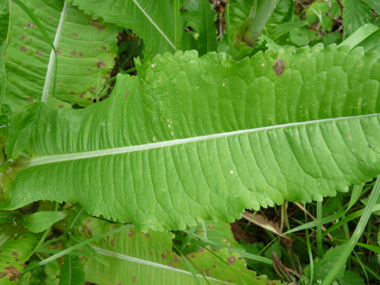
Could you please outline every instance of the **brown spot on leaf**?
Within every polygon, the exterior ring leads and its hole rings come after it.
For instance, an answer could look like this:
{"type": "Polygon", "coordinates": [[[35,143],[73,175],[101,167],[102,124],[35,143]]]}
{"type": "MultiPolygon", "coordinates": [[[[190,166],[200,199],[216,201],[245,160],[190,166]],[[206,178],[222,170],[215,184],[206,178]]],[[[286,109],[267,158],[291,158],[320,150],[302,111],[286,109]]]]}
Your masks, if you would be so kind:
{"type": "Polygon", "coordinates": [[[42,56],[44,55],[44,52],[40,51],[41,50],[36,50],[37,55],[42,56]]]}
{"type": "Polygon", "coordinates": [[[128,234],[128,237],[132,237],[133,235],[133,230],[131,229],[128,234]]]}
{"type": "Polygon", "coordinates": [[[122,284],[119,280],[116,284],[117,285],[121,285],[122,284]]]}
{"type": "Polygon", "coordinates": [[[18,252],[12,252],[12,255],[17,257],[19,254],[18,252]]]}
{"type": "Polygon", "coordinates": [[[53,17],[49,17],[49,20],[53,20],[53,17]]]}
{"type": "Polygon", "coordinates": [[[104,245],[106,242],[106,240],[104,238],[103,241],[104,245]]]}
{"type": "Polygon", "coordinates": [[[166,259],[166,256],[163,254],[161,254],[162,259],[166,259]]]}
{"type": "Polygon", "coordinates": [[[3,277],[7,276],[7,272],[0,272],[0,278],[5,278],[3,277]]]}
{"type": "Polygon", "coordinates": [[[83,57],[83,53],[81,52],[77,53],[80,54],[78,55],[83,57]]]}
{"type": "Polygon", "coordinates": [[[213,265],[213,269],[217,268],[216,267],[216,265],[213,265]]]}
{"type": "Polygon", "coordinates": [[[106,65],[104,61],[97,61],[97,67],[98,69],[102,67],[106,67],[106,65]]]}
{"type": "Polygon", "coordinates": [[[76,37],[80,36],[79,35],[78,33],[72,33],[71,36],[76,37]]]}
{"type": "Polygon", "coordinates": [[[94,91],[96,94],[98,92],[96,88],[94,87],[90,87],[90,89],[94,91]]]}
{"type": "Polygon", "coordinates": [[[31,102],[34,102],[34,99],[32,97],[29,97],[25,99],[29,101],[31,102]]]}
{"type": "Polygon", "coordinates": [[[202,247],[200,248],[199,248],[198,252],[204,252],[204,248],[202,247]]]}
{"type": "Polygon", "coordinates": [[[87,71],[91,72],[91,68],[87,68],[87,71]]]}
{"type": "Polygon", "coordinates": [[[106,50],[107,50],[107,47],[105,46],[101,46],[101,49],[106,50]]]}
{"type": "Polygon", "coordinates": [[[89,229],[87,231],[89,235],[92,235],[92,231],[93,230],[89,229]]]}
{"type": "Polygon", "coordinates": [[[150,238],[150,237],[149,233],[147,233],[144,235],[148,238],[150,238]]]}
{"type": "Polygon", "coordinates": [[[70,94],[71,95],[75,95],[75,92],[71,91],[70,94]]]}
{"type": "Polygon", "coordinates": [[[126,91],[125,95],[126,100],[129,94],[129,90],[127,90],[127,93],[126,91]]]}
{"type": "Polygon", "coordinates": [[[235,257],[234,256],[230,256],[228,259],[228,263],[233,264],[234,264],[235,260],[235,257]]]}
{"type": "Polygon", "coordinates": [[[25,36],[21,36],[22,41],[23,40],[27,40],[27,37],[25,36]]]}
{"type": "Polygon", "coordinates": [[[25,52],[27,51],[27,47],[23,46],[21,48],[20,46],[20,51],[25,52]]]}
{"type": "Polygon", "coordinates": [[[170,267],[175,268],[170,260],[169,265],[170,267]]]}
{"type": "Polygon", "coordinates": [[[110,243],[113,248],[114,246],[114,239],[111,239],[110,243]]]}
{"type": "Polygon", "coordinates": [[[84,98],[87,94],[87,92],[83,92],[85,93],[81,93],[79,97],[82,98],[84,98]]]}
{"type": "Polygon", "coordinates": [[[273,69],[278,77],[280,75],[284,72],[285,68],[284,62],[280,59],[276,59],[276,61],[273,67],[273,69]]]}
{"type": "Polygon", "coordinates": [[[136,279],[136,276],[133,276],[132,279],[132,283],[135,283],[136,279]]]}
{"type": "Polygon", "coordinates": [[[176,262],[180,262],[180,261],[177,257],[177,255],[173,254],[173,260],[176,262]]]}
{"type": "Polygon", "coordinates": [[[59,105],[58,109],[59,108],[65,108],[65,106],[63,105],[59,105]]]}
{"type": "Polygon", "coordinates": [[[216,227],[213,225],[208,225],[209,230],[210,229],[214,229],[216,227]]]}
{"type": "Polygon", "coordinates": [[[16,263],[17,262],[21,260],[19,258],[15,258],[16,263]]]}
{"type": "Polygon", "coordinates": [[[75,56],[77,55],[77,52],[76,51],[72,51],[71,50],[70,55],[75,56]]]}
{"type": "Polygon", "coordinates": [[[34,28],[35,26],[35,24],[34,24],[30,22],[28,23],[25,25],[24,24],[24,28],[31,28],[29,27],[34,28]]]}
{"type": "Polygon", "coordinates": [[[62,54],[61,50],[58,48],[56,49],[57,53],[58,56],[62,54]]]}
{"type": "Polygon", "coordinates": [[[89,22],[90,25],[95,27],[99,30],[102,31],[107,27],[100,25],[100,21],[98,20],[94,20],[90,19],[89,22]]]}
{"type": "Polygon", "coordinates": [[[210,269],[206,269],[206,275],[209,276],[210,276],[210,269]]]}
{"type": "Polygon", "coordinates": [[[168,249],[165,249],[165,250],[167,254],[168,256],[169,254],[170,253],[168,249]]]}

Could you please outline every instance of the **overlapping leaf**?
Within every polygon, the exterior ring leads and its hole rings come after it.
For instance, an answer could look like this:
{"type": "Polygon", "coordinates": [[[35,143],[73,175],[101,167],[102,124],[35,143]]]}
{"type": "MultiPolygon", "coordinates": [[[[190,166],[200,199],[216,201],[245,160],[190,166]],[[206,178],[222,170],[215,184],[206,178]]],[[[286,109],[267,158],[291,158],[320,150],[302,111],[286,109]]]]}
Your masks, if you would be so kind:
{"type": "MultiPolygon", "coordinates": [[[[182,257],[172,251],[172,242],[173,234],[169,232],[159,233],[150,231],[145,234],[135,229],[131,229],[107,237],[95,243],[91,244],[97,252],[106,258],[110,265],[106,267],[90,257],[83,257],[86,280],[103,284],[148,284],[152,283],[161,284],[195,284],[194,279],[182,257]]],[[[203,248],[198,252],[188,256],[195,267],[193,268],[196,273],[201,284],[240,284],[267,284],[268,280],[264,277],[258,279],[255,273],[247,269],[244,261],[236,254],[231,253],[226,250],[219,250],[211,253],[203,248]],[[201,272],[206,277],[207,281],[202,277],[201,272]]],[[[81,234],[87,238],[101,234],[115,228],[115,225],[98,219],[90,218],[85,221],[81,229],[81,234]]],[[[270,281],[274,284],[281,284],[276,282],[270,281]]]]}
{"type": "Polygon", "coordinates": [[[95,95],[101,90],[108,75],[107,73],[113,66],[113,59],[116,54],[117,30],[111,25],[105,25],[97,20],[93,20],[67,2],[57,0],[51,1],[39,0],[37,1],[23,1],[41,22],[51,38],[58,47],[58,63],[57,96],[58,100],[51,97],[53,90],[51,81],[54,77],[54,53],[40,31],[24,11],[16,4],[11,4],[11,13],[15,16],[11,18],[10,28],[11,38],[5,54],[5,61],[7,77],[7,95],[4,103],[16,108],[32,102],[41,100],[43,95],[49,95],[48,104],[57,107],[71,107],[60,100],[63,100],[85,106],[93,102],[95,95]]]}
{"type": "Polygon", "coordinates": [[[33,252],[39,240],[39,236],[35,234],[27,233],[23,233],[19,228],[14,226],[10,224],[6,224],[1,226],[0,227],[0,283],[5,285],[18,283],[18,278],[23,271],[25,266],[25,262],[29,259],[33,252]]]}
{"type": "MultiPolygon", "coordinates": [[[[9,4],[10,2],[7,0],[6,1],[2,1],[0,4],[0,55],[3,55],[4,52],[8,42],[8,31],[10,15],[9,12],[10,9],[9,4]]],[[[3,56],[0,56],[0,111],[4,98],[6,85],[5,66],[3,56]]]]}
{"type": "Polygon", "coordinates": [[[281,50],[278,55],[257,53],[253,58],[235,62],[223,54],[209,54],[199,59],[195,51],[157,56],[154,61],[138,68],[138,77],[119,76],[111,98],[82,110],[53,110],[43,106],[39,111],[25,151],[29,158],[19,159],[2,177],[3,190],[10,195],[9,204],[3,203],[3,208],[14,209],[40,199],[60,201],[76,201],[82,204],[88,213],[122,221],[131,221],[140,229],[182,229],[187,225],[195,226],[198,220],[214,218],[231,221],[238,217],[245,208],[259,208],[283,203],[284,199],[292,201],[309,202],[340,191],[347,191],[349,185],[365,182],[380,173],[380,154],[379,97],[380,65],[375,54],[363,54],[362,49],[338,48],[334,45],[327,48],[318,45],[311,48],[281,50]]]}
{"type": "Polygon", "coordinates": [[[356,1],[358,0],[343,0],[344,9],[343,10],[343,19],[344,33],[347,37],[350,35],[362,26],[370,22],[372,13],[371,14],[371,9],[369,5],[362,0],[356,1]]]}
{"type": "Polygon", "coordinates": [[[139,36],[144,39],[144,42],[147,46],[145,53],[146,56],[151,57],[154,55],[161,54],[168,52],[174,53],[177,49],[182,50],[186,50],[190,49],[190,41],[191,37],[184,32],[184,20],[180,19],[179,23],[175,23],[175,15],[173,1],[161,0],[152,1],[150,0],[113,0],[109,1],[95,0],[70,0],[73,4],[83,10],[87,14],[91,15],[95,19],[101,18],[109,23],[113,23],[126,29],[130,29],[139,36]],[[175,26],[178,25],[179,32],[178,47],[176,47],[176,43],[175,26]]]}

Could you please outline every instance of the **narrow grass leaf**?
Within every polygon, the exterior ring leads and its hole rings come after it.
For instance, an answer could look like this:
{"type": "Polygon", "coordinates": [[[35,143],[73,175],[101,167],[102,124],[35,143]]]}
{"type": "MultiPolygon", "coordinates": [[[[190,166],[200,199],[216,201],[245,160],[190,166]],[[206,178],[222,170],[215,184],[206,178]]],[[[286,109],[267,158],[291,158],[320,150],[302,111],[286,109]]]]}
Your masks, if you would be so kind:
{"type": "Polygon", "coordinates": [[[368,23],[361,27],[339,45],[340,46],[345,45],[350,47],[351,49],[355,47],[375,32],[380,28],[370,23],[368,23]]]}
{"type": "Polygon", "coordinates": [[[339,259],[334,265],[332,269],[324,280],[322,285],[326,285],[331,284],[336,275],[339,271],[345,264],[348,258],[355,246],[363,232],[372,212],[378,197],[380,193],[380,176],[379,176],[373,189],[371,193],[367,204],[364,209],[364,211],[354,232],[349,242],[346,246],[339,259]]]}

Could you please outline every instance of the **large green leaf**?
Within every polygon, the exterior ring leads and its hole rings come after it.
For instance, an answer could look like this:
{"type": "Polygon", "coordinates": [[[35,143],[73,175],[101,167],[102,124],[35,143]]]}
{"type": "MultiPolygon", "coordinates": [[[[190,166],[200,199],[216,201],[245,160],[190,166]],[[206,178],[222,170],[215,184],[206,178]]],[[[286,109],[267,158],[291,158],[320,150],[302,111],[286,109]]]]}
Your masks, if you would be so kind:
{"type": "Polygon", "coordinates": [[[16,227],[11,224],[5,224],[0,227],[0,240],[2,239],[6,240],[4,243],[0,242],[0,285],[17,284],[19,275],[22,273],[26,262],[32,254],[39,241],[38,235],[29,233],[23,233],[20,228],[16,227]]]}
{"type": "Polygon", "coordinates": [[[2,175],[3,192],[10,195],[8,204],[3,203],[2,208],[14,209],[37,200],[78,201],[91,215],[102,215],[106,218],[132,222],[140,229],[181,229],[211,218],[232,221],[238,217],[245,208],[259,208],[290,201],[308,202],[335,195],[337,191],[347,191],[349,185],[369,181],[380,172],[380,156],[379,95],[380,65],[374,53],[363,54],[363,50],[343,47],[317,45],[310,48],[280,50],[278,55],[259,53],[240,62],[232,61],[227,55],[211,53],[199,58],[195,51],[157,56],[153,62],[138,67],[138,77],[119,76],[111,98],[90,106],[83,110],[53,110],[43,106],[39,110],[24,153],[27,157],[20,157],[7,172],[2,175]]]}
{"type": "Polygon", "coordinates": [[[7,1],[2,1],[0,4],[0,110],[3,103],[5,92],[6,85],[5,66],[3,56],[6,47],[8,42],[8,32],[10,15],[9,10],[10,0],[5,0],[7,1]]]}
{"type": "MultiPolygon", "coordinates": [[[[57,98],[63,100],[85,106],[93,102],[96,93],[100,92],[108,76],[108,72],[113,66],[113,59],[116,55],[117,31],[113,26],[103,24],[97,20],[93,20],[67,2],[56,0],[25,0],[24,2],[40,21],[58,49],[58,63],[57,98]]],[[[40,31],[24,11],[17,4],[11,4],[11,11],[12,15],[10,25],[11,38],[5,53],[5,62],[7,77],[7,95],[4,102],[13,107],[19,107],[31,102],[39,101],[47,97],[48,104],[57,107],[70,107],[70,105],[51,97],[53,91],[54,65],[55,54],[40,31]]]]}
{"type": "Polygon", "coordinates": [[[343,13],[343,17],[344,35],[348,36],[350,35],[362,26],[370,22],[372,13],[371,14],[371,9],[369,5],[362,0],[342,0],[344,6],[343,13]]]}
{"type": "MultiPolygon", "coordinates": [[[[173,1],[163,0],[114,0],[110,1],[96,0],[69,0],[76,6],[83,10],[87,14],[92,15],[95,19],[102,18],[107,22],[116,24],[126,29],[130,29],[139,36],[144,39],[144,43],[148,46],[145,55],[151,57],[152,55],[163,54],[167,52],[175,53],[176,49],[175,27],[178,23],[175,22],[175,14],[173,1]]],[[[179,30],[178,49],[187,51],[190,47],[190,36],[185,33],[184,28],[184,19],[180,19],[179,30]]]]}
{"type": "MultiPolygon", "coordinates": [[[[105,266],[94,259],[87,257],[83,257],[84,269],[88,281],[95,282],[100,285],[107,284],[195,284],[193,277],[182,257],[172,251],[172,242],[173,234],[169,232],[160,233],[150,231],[145,234],[135,229],[131,229],[109,236],[90,245],[109,262],[110,266],[105,266]]],[[[198,252],[188,256],[195,266],[194,268],[201,284],[227,284],[231,281],[235,284],[267,284],[268,280],[264,277],[256,279],[256,274],[246,268],[245,262],[236,254],[231,253],[226,250],[219,250],[211,253],[203,248],[198,252]],[[207,277],[208,283],[203,278],[198,269],[207,277]]],[[[101,234],[115,228],[113,224],[93,218],[88,218],[80,229],[80,233],[87,238],[101,234]]],[[[272,284],[281,284],[271,280],[272,284]]]]}

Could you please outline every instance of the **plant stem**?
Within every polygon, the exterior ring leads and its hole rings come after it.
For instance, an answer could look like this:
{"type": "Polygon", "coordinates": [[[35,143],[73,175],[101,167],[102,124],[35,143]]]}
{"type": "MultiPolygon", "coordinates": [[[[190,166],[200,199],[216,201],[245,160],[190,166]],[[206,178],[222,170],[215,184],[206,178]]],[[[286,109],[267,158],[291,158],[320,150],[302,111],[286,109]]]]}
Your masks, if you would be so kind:
{"type": "MultiPolygon", "coordinates": [[[[323,257],[322,238],[322,226],[323,225],[319,224],[317,226],[317,253],[318,257],[322,259],[323,257]]],[[[322,200],[321,202],[317,202],[317,220],[321,220],[323,218],[322,205],[322,200]]]]}
{"type": "Polygon", "coordinates": [[[247,22],[251,22],[248,27],[244,35],[244,40],[249,46],[254,47],[261,33],[269,18],[273,12],[279,1],[280,0],[265,0],[260,7],[252,20],[252,18],[247,20],[247,22]]]}

